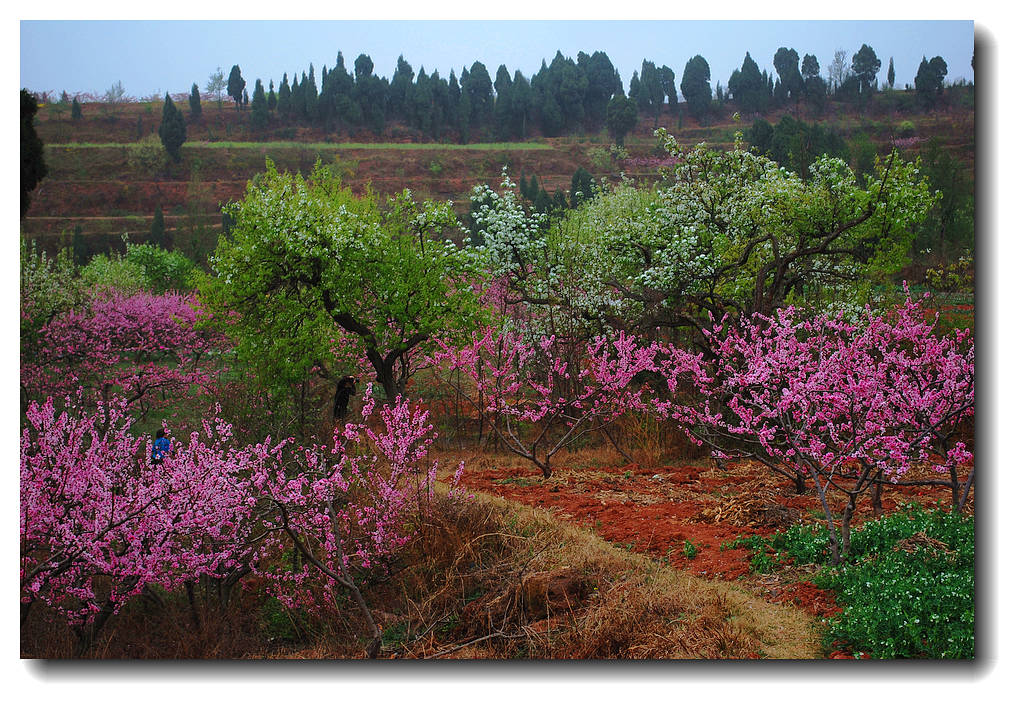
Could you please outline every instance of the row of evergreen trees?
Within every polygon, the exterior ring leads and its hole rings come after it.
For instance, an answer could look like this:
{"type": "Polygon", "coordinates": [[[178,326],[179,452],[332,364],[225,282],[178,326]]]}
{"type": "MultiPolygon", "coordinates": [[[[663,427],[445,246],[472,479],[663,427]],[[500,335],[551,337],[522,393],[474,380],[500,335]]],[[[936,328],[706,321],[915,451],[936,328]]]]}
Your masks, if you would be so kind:
{"type": "MultiPolygon", "coordinates": [[[[379,133],[388,122],[401,122],[435,139],[453,131],[465,142],[472,132],[502,140],[521,139],[536,132],[548,137],[601,129],[608,120],[610,99],[627,95],[620,76],[604,51],[579,52],[575,61],[559,52],[531,78],[501,65],[492,79],[485,65],[477,60],[457,77],[454,70],[444,79],[437,70],[428,75],[422,66],[417,74],[401,55],[390,81],[373,73],[374,65],[368,54],[359,54],[350,73],[339,50],[334,68],[323,67],[318,78],[312,64],[300,75],[283,75],[276,89],[272,80],[267,88],[257,78],[251,100],[239,67],[235,64],[226,83],[219,69],[206,88],[219,92],[225,87],[238,108],[251,105],[253,125],[267,126],[273,111],[280,122],[318,125],[329,131],[342,127],[367,128],[379,133]]],[[[837,52],[825,81],[816,55],[804,55],[802,63],[795,49],[779,47],[772,62],[777,75],[761,69],[747,52],[741,67],[732,73],[726,89],[719,83],[712,94],[709,64],[700,54],[686,63],[679,85],[672,69],[645,59],[630,80],[628,94],[632,110],[660,121],[664,112],[681,120],[680,93],[691,117],[705,122],[714,101],[735,100],[743,112],[758,113],[793,102],[807,101],[820,109],[828,93],[841,98],[867,95],[878,89],[877,75],[881,65],[873,49],[865,43],[847,64],[844,51],[837,52]]],[[[940,56],[924,61],[915,84],[919,92],[940,93],[947,66],[940,56]]],[[[197,84],[192,86],[192,114],[201,112],[197,84]]],[[[889,59],[888,86],[894,83],[893,59],[889,59]]]]}

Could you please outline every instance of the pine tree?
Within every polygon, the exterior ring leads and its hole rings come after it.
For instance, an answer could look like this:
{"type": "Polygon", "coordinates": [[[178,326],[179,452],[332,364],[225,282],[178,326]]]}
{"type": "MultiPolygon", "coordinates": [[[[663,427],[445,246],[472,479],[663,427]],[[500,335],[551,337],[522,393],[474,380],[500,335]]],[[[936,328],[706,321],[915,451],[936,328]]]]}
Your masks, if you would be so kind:
{"type": "Polygon", "coordinates": [[[685,66],[680,87],[689,114],[701,124],[705,122],[712,100],[712,93],[710,85],[710,69],[706,60],[700,55],[696,55],[689,60],[685,66]]]}
{"type": "Polygon", "coordinates": [[[269,121],[269,109],[268,104],[262,84],[260,79],[256,79],[252,101],[252,107],[251,122],[254,127],[259,128],[265,127],[269,121]]]}
{"type": "Polygon", "coordinates": [[[180,161],[180,149],[187,137],[187,129],[183,114],[170,99],[169,94],[165,94],[165,101],[162,119],[159,129],[159,136],[166,151],[176,162],[180,161]]]}
{"type": "Polygon", "coordinates": [[[200,95],[198,85],[193,83],[189,100],[191,117],[193,121],[198,120],[201,116],[202,111],[200,95]]]}
{"type": "Polygon", "coordinates": [[[586,169],[581,166],[576,171],[572,177],[570,193],[570,206],[574,209],[584,202],[593,198],[595,194],[595,190],[594,186],[595,182],[593,177],[586,169]]]}
{"type": "Polygon", "coordinates": [[[637,122],[637,101],[618,93],[608,103],[606,115],[607,126],[614,138],[617,145],[623,146],[625,137],[637,122]]]}
{"type": "Polygon", "coordinates": [[[149,243],[169,251],[169,237],[166,231],[161,205],[158,205],[155,211],[149,234],[149,243]]]}
{"type": "Polygon", "coordinates": [[[234,100],[236,104],[236,110],[240,109],[243,99],[243,93],[246,83],[241,74],[240,68],[236,63],[232,68],[229,74],[227,85],[227,92],[234,100]]]}
{"type": "Polygon", "coordinates": [[[278,95],[278,111],[281,116],[285,118],[289,117],[291,112],[291,93],[286,72],[283,76],[278,95]]]}
{"type": "Polygon", "coordinates": [[[87,261],[87,249],[81,225],[76,225],[73,233],[72,242],[72,257],[74,265],[80,268],[86,265],[87,261]]]}

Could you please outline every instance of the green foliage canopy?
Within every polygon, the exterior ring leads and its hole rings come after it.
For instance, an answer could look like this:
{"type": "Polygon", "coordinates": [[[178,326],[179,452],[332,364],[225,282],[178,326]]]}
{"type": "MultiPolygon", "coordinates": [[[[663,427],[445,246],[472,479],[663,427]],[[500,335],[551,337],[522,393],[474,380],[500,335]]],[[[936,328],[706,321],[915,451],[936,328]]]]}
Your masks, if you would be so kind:
{"type": "Polygon", "coordinates": [[[252,179],[242,200],[226,208],[234,224],[230,236],[223,237],[210,261],[215,275],[203,289],[203,298],[222,316],[239,343],[239,354],[265,376],[283,376],[292,382],[308,376],[311,368],[350,374],[355,363],[338,353],[338,339],[355,340],[389,399],[402,393],[421,356],[429,353],[434,337],[453,337],[479,323],[479,300],[470,286],[478,277],[478,260],[473,251],[460,249],[443,234],[457,225],[450,203],[415,203],[407,190],[379,208],[372,195],[358,199],[319,163],[308,178],[279,172],[269,160],[266,172],[252,179]]]}

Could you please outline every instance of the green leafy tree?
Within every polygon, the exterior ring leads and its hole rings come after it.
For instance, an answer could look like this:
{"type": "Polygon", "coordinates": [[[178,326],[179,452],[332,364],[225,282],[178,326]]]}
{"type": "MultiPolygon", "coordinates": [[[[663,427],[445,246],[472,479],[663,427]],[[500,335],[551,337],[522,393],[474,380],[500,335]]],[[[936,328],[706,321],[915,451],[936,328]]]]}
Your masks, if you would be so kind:
{"type": "Polygon", "coordinates": [[[38,110],[37,98],[26,90],[22,88],[20,95],[20,211],[22,219],[28,210],[31,202],[30,194],[47,174],[47,169],[44,159],[43,143],[36,133],[34,122],[34,118],[38,110]]]}
{"type": "Polygon", "coordinates": [[[234,99],[236,106],[236,110],[240,109],[243,98],[243,93],[246,83],[242,76],[240,68],[236,63],[231,69],[227,81],[227,93],[234,99]]]}
{"type": "Polygon", "coordinates": [[[623,87],[621,78],[605,52],[601,51],[596,51],[589,57],[583,52],[578,53],[577,62],[586,80],[586,89],[583,100],[585,119],[589,128],[594,131],[605,123],[607,105],[612,96],[623,93],[623,87]]]}
{"type": "Polygon", "coordinates": [[[201,98],[198,85],[193,83],[189,99],[190,112],[190,116],[193,121],[198,121],[201,117],[202,111],[201,98]]]}
{"type": "Polygon", "coordinates": [[[799,63],[799,56],[795,49],[779,47],[774,56],[773,63],[779,78],[779,84],[775,92],[775,97],[783,102],[797,100],[803,92],[803,78],[800,72],[799,63]]]}
{"type": "Polygon", "coordinates": [[[806,54],[803,59],[801,66],[801,72],[804,83],[804,92],[811,105],[820,113],[824,107],[827,91],[827,85],[820,75],[820,65],[815,55],[806,54]]]}
{"type": "Polygon", "coordinates": [[[685,66],[680,87],[689,112],[692,117],[702,124],[706,122],[712,99],[710,83],[710,69],[706,60],[700,55],[696,55],[689,60],[685,66]]]}
{"type": "Polygon", "coordinates": [[[206,91],[215,95],[218,103],[218,108],[222,107],[222,100],[221,96],[227,85],[222,69],[218,66],[215,72],[210,75],[207,82],[206,91]]]}
{"type": "Polygon", "coordinates": [[[852,72],[858,83],[861,95],[870,94],[876,88],[876,79],[881,63],[874,51],[869,45],[864,44],[852,57],[852,72]]]}
{"type": "Polygon", "coordinates": [[[158,131],[161,142],[167,152],[175,162],[180,161],[180,148],[185,142],[187,135],[186,123],[183,114],[171,100],[166,93],[161,124],[158,131]]]}
{"type": "Polygon", "coordinates": [[[240,313],[241,318],[228,317],[228,329],[239,339],[239,353],[260,375],[290,382],[306,381],[313,366],[337,376],[352,373],[355,355],[366,357],[389,400],[403,393],[410,377],[430,352],[435,338],[453,338],[477,324],[481,315],[476,295],[466,286],[479,276],[475,252],[459,249],[442,235],[458,223],[449,203],[414,203],[407,191],[379,207],[373,195],[358,199],[322,166],[316,165],[308,182],[299,175],[279,173],[269,160],[266,172],[250,182],[243,200],[228,206],[234,224],[230,238],[222,238],[211,261],[214,274],[202,298],[223,314],[240,313]],[[338,343],[343,338],[357,350],[344,357],[338,343]]]}
{"type": "Polygon", "coordinates": [[[927,60],[923,57],[915,79],[915,89],[923,104],[930,107],[934,104],[938,96],[942,93],[944,80],[947,72],[947,65],[940,55],[927,60]]]}
{"type": "Polygon", "coordinates": [[[607,107],[606,118],[608,128],[618,146],[623,146],[625,137],[637,124],[637,112],[636,101],[619,93],[610,100],[607,107]]]}
{"type": "Polygon", "coordinates": [[[818,157],[805,180],[766,157],[741,149],[719,151],[700,145],[686,152],[663,129],[659,133],[665,151],[678,161],[666,181],[657,188],[642,188],[626,183],[594,197],[566,215],[546,232],[515,215],[481,220],[501,228],[485,228],[481,233],[494,273],[511,273],[510,285],[519,296],[558,308],[561,318],[653,334],[658,327],[683,327],[700,342],[700,333],[729,313],[768,313],[787,303],[803,303],[838,310],[869,301],[876,286],[884,285],[908,263],[916,228],[936,200],[917,164],[902,162],[895,153],[878,162],[874,173],[861,187],[842,158],[818,157]],[[552,273],[550,280],[541,284],[514,274],[552,273]]]}

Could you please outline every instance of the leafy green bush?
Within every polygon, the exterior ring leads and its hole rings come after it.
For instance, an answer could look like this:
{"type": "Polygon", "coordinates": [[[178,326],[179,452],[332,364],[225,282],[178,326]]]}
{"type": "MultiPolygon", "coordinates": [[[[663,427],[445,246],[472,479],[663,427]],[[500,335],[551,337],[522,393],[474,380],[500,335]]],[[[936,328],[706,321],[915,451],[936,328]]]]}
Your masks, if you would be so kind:
{"type": "MultiPolygon", "coordinates": [[[[868,521],[851,533],[850,563],[840,568],[824,567],[812,580],[819,588],[834,590],[842,612],[830,620],[826,641],[869,653],[872,658],[883,659],[902,657],[967,658],[974,657],[974,519],[943,510],[926,512],[914,505],[886,517],[868,521]]],[[[797,564],[822,563],[827,555],[827,532],[820,526],[795,526],[770,538],[740,537],[728,546],[752,549],[751,569],[762,574],[773,569],[784,553],[797,564]]]]}
{"type": "Polygon", "coordinates": [[[86,287],[93,290],[110,290],[126,294],[147,290],[157,293],[171,291],[188,292],[195,288],[200,273],[195,264],[179,251],[170,252],[151,244],[127,245],[127,253],[123,256],[95,255],[81,271],[81,278],[86,287]]]}
{"type": "Polygon", "coordinates": [[[81,279],[87,289],[98,291],[112,291],[125,294],[131,294],[139,292],[145,289],[147,285],[145,270],[140,264],[129,262],[116,255],[96,254],[80,272],[81,279]]]}
{"type": "Polygon", "coordinates": [[[126,262],[137,264],[143,269],[148,288],[156,293],[163,293],[171,290],[185,292],[192,290],[195,285],[195,273],[197,269],[194,263],[179,251],[168,251],[151,244],[127,245],[126,262]]]}
{"type": "Polygon", "coordinates": [[[145,175],[153,175],[166,166],[167,156],[159,137],[155,135],[149,135],[128,146],[126,150],[127,163],[133,172],[145,175]]]}

